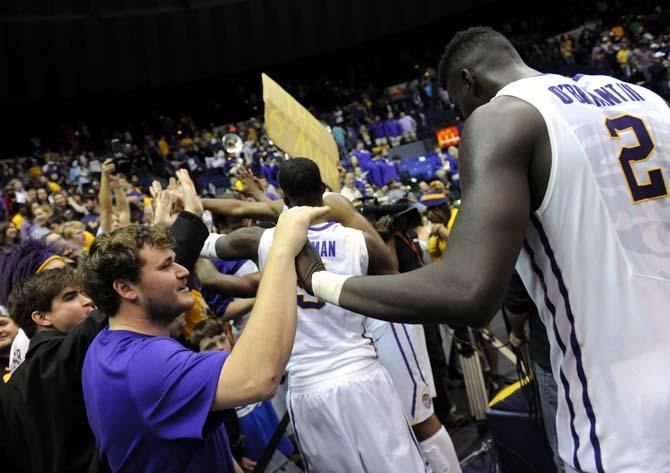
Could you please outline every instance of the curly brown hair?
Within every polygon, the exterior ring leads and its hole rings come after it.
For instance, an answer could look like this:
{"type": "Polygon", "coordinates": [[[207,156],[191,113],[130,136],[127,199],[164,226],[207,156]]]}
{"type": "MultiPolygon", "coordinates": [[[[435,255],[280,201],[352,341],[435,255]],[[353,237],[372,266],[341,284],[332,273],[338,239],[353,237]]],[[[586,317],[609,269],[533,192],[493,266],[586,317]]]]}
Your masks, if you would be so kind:
{"type": "Polygon", "coordinates": [[[110,317],[117,314],[121,301],[120,297],[113,286],[115,280],[123,279],[132,282],[139,282],[141,269],[145,262],[140,258],[140,252],[145,246],[162,249],[175,247],[175,240],[168,234],[166,229],[154,226],[144,226],[136,224],[120,228],[96,238],[90,248],[88,256],[84,257],[80,263],[79,268],[82,291],[93,299],[97,307],[110,317]]]}

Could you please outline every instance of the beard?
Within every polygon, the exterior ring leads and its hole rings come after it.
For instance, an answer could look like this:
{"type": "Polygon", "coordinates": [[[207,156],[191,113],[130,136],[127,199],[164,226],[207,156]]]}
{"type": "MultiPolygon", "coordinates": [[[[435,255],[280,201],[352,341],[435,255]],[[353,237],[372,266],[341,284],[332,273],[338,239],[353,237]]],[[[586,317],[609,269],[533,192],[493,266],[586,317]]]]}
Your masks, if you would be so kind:
{"type": "Polygon", "coordinates": [[[144,307],[151,321],[166,326],[173,322],[178,316],[192,308],[196,300],[188,292],[188,299],[177,296],[169,300],[164,297],[154,297],[149,295],[145,296],[144,307]]]}

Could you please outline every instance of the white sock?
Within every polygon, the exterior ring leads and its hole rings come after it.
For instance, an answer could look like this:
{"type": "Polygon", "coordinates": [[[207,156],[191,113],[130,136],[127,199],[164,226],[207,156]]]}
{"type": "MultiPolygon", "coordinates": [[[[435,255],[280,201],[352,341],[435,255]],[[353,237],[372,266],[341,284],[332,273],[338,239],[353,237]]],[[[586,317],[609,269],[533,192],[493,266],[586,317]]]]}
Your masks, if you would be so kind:
{"type": "Polygon", "coordinates": [[[423,441],[419,444],[424,456],[435,473],[462,473],[462,471],[451,438],[443,425],[440,430],[431,437],[423,441]]]}

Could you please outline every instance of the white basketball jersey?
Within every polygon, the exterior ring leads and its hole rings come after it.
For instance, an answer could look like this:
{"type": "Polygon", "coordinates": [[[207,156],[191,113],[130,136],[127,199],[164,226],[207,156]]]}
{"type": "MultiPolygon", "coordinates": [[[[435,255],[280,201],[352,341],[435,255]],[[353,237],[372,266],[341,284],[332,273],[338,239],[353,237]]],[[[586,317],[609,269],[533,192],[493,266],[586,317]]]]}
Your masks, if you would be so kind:
{"type": "MultiPolygon", "coordinates": [[[[290,359],[287,366],[290,385],[296,386],[336,377],[370,367],[370,363],[376,363],[376,352],[371,337],[365,330],[365,317],[334,305],[322,302],[298,288],[297,298],[298,302],[296,337],[290,359]]],[[[317,226],[309,227],[308,238],[320,256],[328,270],[338,274],[362,275],[367,273],[368,263],[368,252],[362,231],[344,227],[334,221],[317,226]]],[[[259,267],[263,270],[274,237],[274,228],[264,231],[259,244],[258,253],[259,267]]]]}
{"type": "Polygon", "coordinates": [[[531,219],[516,267],[541,314],[550,339],[552,368],[558,384],[558,407],[557,425],[561,458],[583,472],[670,472],[670,384],[666,377],[670,353],[670,109],[661,98],[649,90],[604,76],[577,76],[573,79],[546,74],[510,83],[497,94],[517,97],[533,105],[544,117],[551,144],[552,162],[549,182],[543,202],[531,219]]]}

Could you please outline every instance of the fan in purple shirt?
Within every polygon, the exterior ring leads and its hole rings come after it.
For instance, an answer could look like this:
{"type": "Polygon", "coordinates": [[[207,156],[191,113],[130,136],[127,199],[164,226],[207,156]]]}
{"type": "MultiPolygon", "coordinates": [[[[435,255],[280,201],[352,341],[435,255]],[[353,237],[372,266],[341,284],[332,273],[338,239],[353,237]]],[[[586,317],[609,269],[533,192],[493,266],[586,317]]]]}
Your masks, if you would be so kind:
{"type": "Polygon", "coordinates": [[[370,123],[370,127],[372,130],[376,145],[378,146],[389,143],[388,142],[385,128],[384,123],[379,116],[376,116],[374,122],[370,123]]]}
{"type": "MultiPolygon", "coordinates": [[[[187,284],[189,271],[175,261],[174,242],[163,228],[133,225],[118,229],[96,239],[80,268],[83,290],[109,318],[109,327],[100,332],[87,351],[82,374],[82,384],[87,416],[100,454],[114,472],[173,473],[235,472],[222,415],[223,410],[271,398],[286,366],[292,348],[296,322],[296,264],[295,258],[301,251],[314,253],[310,245],[305,245],[307,229],[312,219],[322,217],[328,208],[293,208],[280,216],[263,279],[258,288],[256,302],[245,331],[232,352],[194,353],[168,337],[170,323],[195,304],[187,284]]],[[[203,214],[203,206],[186,171],[178,170],[177,175],[184,189],[184,205],[186,210],[199,216],[203,214]]]]}

